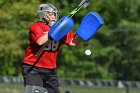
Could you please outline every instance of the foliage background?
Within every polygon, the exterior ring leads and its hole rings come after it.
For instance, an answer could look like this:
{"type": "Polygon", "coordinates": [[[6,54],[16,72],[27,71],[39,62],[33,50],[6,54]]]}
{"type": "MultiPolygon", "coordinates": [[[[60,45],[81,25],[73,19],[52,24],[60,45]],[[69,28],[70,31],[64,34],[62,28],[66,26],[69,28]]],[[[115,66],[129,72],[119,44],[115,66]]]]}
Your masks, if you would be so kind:
{"type": "MultiPolygon", "coordinates": [[[[140,79],[140,47],[140,17],[139,19],[140,13],[140,1],[138,0],[89,0],[91,4],[87,8],[80,11],[73,17],[75,24],[73,28],[72,32],[75,32],[79,25],[84,15],[92,11],[98,12],[103,19],[105,23],[99,30],[93,38],[88,42],[84,42],[79,46],[75,48],[66,46],[63,46],[60,50],[58,61],[58,74],[60,78],[67,78],[90,79],[97,79],[120,80],[128,80],[139,81],[140,79]],[[92,52],[92,56],[85,56],[84,51],[89,48],[92,52]]],[[[48,2],[54,4],[58,9],[60,13],[60,18],[65,15],[68,15],[77,5],[81,0],[0,0],[0,59],[0,76],[21,76],[21,69],[22,57],[24,54],[25,49],[28,43],[28,34],[29,30],[28,29],[29,25],[37,21],[37,13],[38,5],[42,3],[48,2]]]]}

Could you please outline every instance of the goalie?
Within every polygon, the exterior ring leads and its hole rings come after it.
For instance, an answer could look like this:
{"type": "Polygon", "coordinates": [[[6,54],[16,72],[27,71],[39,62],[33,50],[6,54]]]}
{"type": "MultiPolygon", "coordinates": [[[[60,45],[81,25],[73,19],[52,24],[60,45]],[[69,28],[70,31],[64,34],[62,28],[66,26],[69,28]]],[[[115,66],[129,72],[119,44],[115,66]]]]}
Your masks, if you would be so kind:
{"type": "Polygon", "coordinates": [[[23,73],[25,89],[25,93],[60,93],[59,88],[59,81],[57,77],[56,67],[56,63],[58,52],[60,47],[64,44],[71,46],[76,46],[80,44],[81,40],[77,35],[70,32],[68,32],[66,36],[59,41],[56,41],[52,40],[36,58],[35,53],[40,49],[43,44],[47,42],[48,38],[48,32],[50,28],[57,20],[59,16],[59,14],[57,8],[53,5],[49,3],[46,4],[41,4],[39,7],[38,13],[39,21],[30,25],[29,30],[29,43],[24,56],[23,59],[23,73]],[[28,70],[32,69],[31,70],[31,71],[28,70]],[[33,68],[31,67],[34,66],[33,68]],[[38,64],[35,64],[36,63],[38,64]]]}
{"type": "Polygon", "coordinates": [[[67,24],[71,18],[67,17],[65,17],[58,21],[57,22],[59,15],[58,11],[55,6],[49,3],[45,4],[41,4],[39,7],[38,13],[39,21],[30,25],[29,30],[29,44],[25,52],[25,54],[23,58],[23,73],[25,89],[25,93],[60,93],[59,86],[59,81],[57,76],[56,67],[56,62],[59,50],[60,47],[65,44],[66,45],[75,47],[75,46],[79,45],[82,40],[84,41],[88,41],[89,40],[93,37],[96,32],[104,23],[101,17],[95,12],[91,12],[86,15],[83,19],[80,25],[75,34],[71,32],[67,32],[68,28],[69,28],[69,24],[67,24]],[[37,57],[36,54],[40,48],[41,50],[43,45],[45,45],[45,47],[37,57]],[[50,36],[53,36],[53,40],[51,40],[46,46],[46,42],[50,40],[49,39],[50,36]],[[68,18],[68,20],[66,19],[64,18],[68,18]],[[58,37],[60,38],[58,41],[58,37]],[[64,36],[64,37],[61,36],[65,35],[64,36]],[[59,31],[62,30],[64,31],[59,31]]]}

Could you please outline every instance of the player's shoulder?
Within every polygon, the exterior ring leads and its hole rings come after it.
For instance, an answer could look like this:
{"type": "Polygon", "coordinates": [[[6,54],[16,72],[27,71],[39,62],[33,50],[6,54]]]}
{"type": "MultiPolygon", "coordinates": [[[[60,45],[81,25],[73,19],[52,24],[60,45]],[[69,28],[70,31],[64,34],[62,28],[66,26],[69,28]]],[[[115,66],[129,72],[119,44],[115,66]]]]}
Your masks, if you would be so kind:
{"type": "Polygon", "coordinates": [[[35,28],[37,25],[37,21],[36,23],[32,23],[29,27],[31,29],[35,28]]]}
{"type": "Polygon", "coordinates": [[[35,29],[39,27],[43,28],[43,26],[45,26],[44,22],[38,21],[38,22],[32,24],[28,27],[32,30],[33,29],[35,29]]]}
{"type": "Polygon", "coordinates": [[[40,22],[34,22],[36,23],[32,23],[29,27],[34,27],[40,24],[38,23],[40,22]]]}
{"type": "Polygon", "coordinates": [[[48,31],[50,28],[50,26],[49,26],[43,22],[42,21],[38,21],[38,22],[31,24],[29,28],[31,32],[32,31],[38,31],[39,30],[44,31],[48,31]]]}

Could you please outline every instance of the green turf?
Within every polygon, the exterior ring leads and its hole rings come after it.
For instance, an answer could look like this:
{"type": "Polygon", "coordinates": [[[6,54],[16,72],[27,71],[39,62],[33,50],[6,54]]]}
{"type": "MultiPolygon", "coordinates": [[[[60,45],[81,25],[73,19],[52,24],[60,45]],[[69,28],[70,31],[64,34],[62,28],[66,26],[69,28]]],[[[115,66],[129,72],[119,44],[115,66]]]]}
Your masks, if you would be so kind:
{"type": "Polygon", "coordinates": [[[132,89],[132,88],[128,90],[130,91],[126,92],[128,91],[124,88],[120,88],[108,87],[87,87],[83,86],[85,87],[71,86],[62,86],[61,88],[61,92],[64,93],[64,91],[70,91],[70,93],[136,93],[140,93],[140,89],[132,89]]]}
{"type": "Polygon", "coordinates": [[[0,83],[0,93],[23,93],[23,89],[24,91],[23,86],[22,84],[12,84],[6,83],[8,84],[4,83],[0,83]]]}
{"type": "MultiPolygon", "coordinates": [[[[60,90],[61,88],[61,93],[65,93],[66,91],[70,91],[70,93],[136,93],[140,93],[140,89],[136,88],[136,89],[133,88],[129,89],[129,92],[127,92],[125,88],[120,88],[106,87],[87,87],[83,86],[85,87],[80,86],[82,87],[76,86],[61,86],[60,90]]],[[[24,84],[10,84],[0,83],[0,93],[23,93],[24,88],[23,85],[24,84]]]]}

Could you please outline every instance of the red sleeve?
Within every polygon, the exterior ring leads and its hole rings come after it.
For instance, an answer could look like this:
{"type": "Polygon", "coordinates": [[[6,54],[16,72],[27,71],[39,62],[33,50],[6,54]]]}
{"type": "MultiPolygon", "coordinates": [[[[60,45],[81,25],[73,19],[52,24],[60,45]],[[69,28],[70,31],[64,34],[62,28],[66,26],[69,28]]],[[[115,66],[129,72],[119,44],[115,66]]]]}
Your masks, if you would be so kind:
{"type": "Polygon", "coordinates": [[[30,38],[31,38],[36,42],[44,33],[43,29],[40,28],[42,27],[38,26],[40,25],[34,24],[29,27],[30,31],[30,38]]]}
{"type": "Polygon", "coordinates": [[[69,45],[72,40],[73,40],[76,35],[77,34],[75,34],[71,32],[69,32],[63,39],[63,41],[62,39],[63,43],[69,45]]]}

